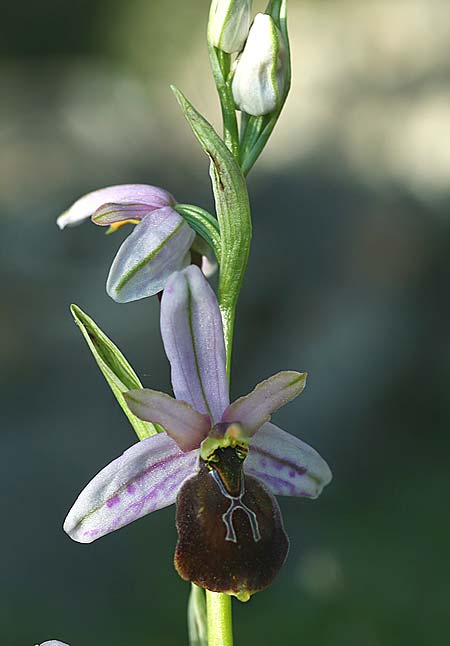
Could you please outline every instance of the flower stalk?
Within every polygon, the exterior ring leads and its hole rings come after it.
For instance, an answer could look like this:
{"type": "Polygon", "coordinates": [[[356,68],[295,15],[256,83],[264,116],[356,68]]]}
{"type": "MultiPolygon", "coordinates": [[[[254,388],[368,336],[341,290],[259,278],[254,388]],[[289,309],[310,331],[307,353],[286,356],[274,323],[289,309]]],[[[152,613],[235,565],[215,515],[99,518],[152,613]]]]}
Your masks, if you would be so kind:
{"type": "Polygon", "coordinates": [[[235,109],[235,105],[229,78],[231,69],[231,57],[229,53],[224,52],[209,44],[208,47],[211,69],[218,93],[220,102],[223,122],[223,140],[236,160],[239,160],[240,153],[238,124],[235,109]]]}
{"type": "Polygon", "coordinates": [[[210,592],[206,590],[207,608],[208,642],[208,646],[233,646],[232,621],[232,613],[231,596],[221,593],[210,592]]]}

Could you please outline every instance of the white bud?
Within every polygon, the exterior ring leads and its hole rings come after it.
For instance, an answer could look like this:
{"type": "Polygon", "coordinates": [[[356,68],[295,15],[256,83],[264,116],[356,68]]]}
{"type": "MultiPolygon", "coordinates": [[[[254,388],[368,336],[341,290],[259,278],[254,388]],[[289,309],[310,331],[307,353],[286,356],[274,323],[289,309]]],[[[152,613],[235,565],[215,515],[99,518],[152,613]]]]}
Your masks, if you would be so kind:
{"type": "Polygon", "coordinates": [[[251,27],[245,47],[237,61],[232,86],[233,95],[237,108],[242,111],[254,116],[261,116],[273,112],[280,104],[285,84],[287,56],[286,48],[281,34],[270,15],[264,14],[257,14],[251,27]]]}
{"type": "Polygon", "coordinates": [[[213,0],[211,4],[208,27],[208,39],[211,44],[227,53],[234,53],[242,50],[248,34],[251,22],[251,12],[252,0],[213,0]]]}

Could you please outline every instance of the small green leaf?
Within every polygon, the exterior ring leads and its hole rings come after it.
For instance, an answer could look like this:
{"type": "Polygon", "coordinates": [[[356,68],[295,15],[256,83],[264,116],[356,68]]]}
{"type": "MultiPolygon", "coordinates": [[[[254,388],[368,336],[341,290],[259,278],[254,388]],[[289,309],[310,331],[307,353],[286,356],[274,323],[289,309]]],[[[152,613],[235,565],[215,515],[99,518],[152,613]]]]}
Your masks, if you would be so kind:
{"type": "Polygon", "coordinates": [[[132,414],[122,394],[132,389],[138,389],[143,387],[135,372],[119,350],[88,315],[83,312],[77,305],[72,304],[70,308],[76,323],[83,335],[99,367],[112,391],[140,440],[144,439],[162,431],[161,427],[141,420],[132,414]]]}
{"type": "Polygon", "coordinates": [[[193,132],[204,151],[210,158],[210,172],[222,245],[221,251],[218,299],[223,318],[225,339],[227,350],[227,367],[229,372],[233,331],[234,314],[248,259],[252,233],[252,227],[248,194],[245,180],[240,168],[232,154],[211,125],[192,105],[178,89],[172,86],[173,91],[193,132]]]}
{"type": "Polygon", "coordinates": [[[202,237],[206,241],[213,251],[218,262],[220,262],[221,254],[221,242],[219,225],[216,218],[200,207],[188,204],[176,204],[173,208],[184,218],[194,231],[202,237]]]}

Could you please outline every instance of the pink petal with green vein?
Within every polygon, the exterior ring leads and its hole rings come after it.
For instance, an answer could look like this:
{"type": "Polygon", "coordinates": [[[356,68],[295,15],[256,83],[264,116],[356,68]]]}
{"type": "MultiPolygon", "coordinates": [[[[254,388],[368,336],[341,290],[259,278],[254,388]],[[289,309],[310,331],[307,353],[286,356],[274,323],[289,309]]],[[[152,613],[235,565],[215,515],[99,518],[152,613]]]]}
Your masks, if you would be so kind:
{"type": "Polygon", "coordinates": [[[228,385],[225,362],[225,348],[221,316],[214,292],[198,267],[191,265],[183,271],[176,274],[168,281],[161,301],[161,329],[165,350],[171,365],[171,373],[173,389],[177,399],[186,401],[201,413],[209,415],[213,424],[219,421],[229,402],[228,385]]]}
{"type": "Polygon", "coordinates": [[[179,490],[185,480],[196,473],[198,469],[198,450],[184,453],[166,433],[160,433],[134,445],[121,456],[100,471],[81,493],[69,513],[64,524],[64,529],[74,541],[85,543],[89,543],[132,522],[145,515],[174,503],[179,490]]]}
{"type": "Polygon", "coordinates": [[[91,217],[99,208],[108,203],[123,204],[145,204],[148,212],[167,206],[175,204],[175,199],[170,193],[163,189],[149,185],[141,184],[126,184],[122,185],[111,186],[94,191],[87,194],[78,199],[70,208],[57,219],[58,226],[62,229],[68,226],[74,226],[91,217]]]}
{"type": "Polygon", "coordinates": [[[200,414],[185,401],[177,400],[166,394],[148,389],[135,389],[124,394],[125,399],[131,411],[141,419],[162,425],[168,434],[178,445],[184,451],[190,451],[198,447],[207,435],[210,429],[210,421],[209,416],[200,414]]]}
{"type": "Polygon", "coordinates": [[[271,414],[299,395],[305,387],[307,373],[301,373],[293,371],[283,371],[258,384],[251,393],[235,401],[225,410],[222,420],[224,422],[240,422],[250,435],[256,432],[262,425],[270,420],[271,414]]]}
{"type": "Polygon", "coordinates": [[[172,273],[181,269],[189,262],[188,252],[195,237],[195,233],[181,216],[170,207],[163,207],[146,215],[122,244],[111,266],[106,287],[108,294],[116,301],[121,303],[133,301],[153,295],[163,290],[169,277],[172,273]]]}
{"type": "Polygon", "coordinates": [[[244,469],[247,474],[255,477],[262,481],[274,495],[280,495],[317,498],[325,486],[332,480],[332,474],[327,464],[317,451],[296,437],[284,431],[270,423],[266,423],[251,439],[249,446],[249,453],[244,462],[244,469]]]}

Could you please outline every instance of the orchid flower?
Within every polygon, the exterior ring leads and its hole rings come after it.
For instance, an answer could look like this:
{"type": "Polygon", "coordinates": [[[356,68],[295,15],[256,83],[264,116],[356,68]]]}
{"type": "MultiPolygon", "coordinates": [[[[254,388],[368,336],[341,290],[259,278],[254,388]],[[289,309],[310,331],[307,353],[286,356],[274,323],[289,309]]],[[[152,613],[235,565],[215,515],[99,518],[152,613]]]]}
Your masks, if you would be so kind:
{"type": "Polygon", "coordinates": [[[164,291],[161,304],[161,328],[165,350],[170,363],[174,397],[148,389],[132,390],[125,394],[129,407],[139,418],[162,425],[166,430],[136,444],[98,473],[82,492],[67,516],[64,528],[71,538],[82,543],[89,543],[149,513],[177,502],[178,542],[175,555],[175,566],[181,577],[209,590],[231,594],[244,601],[270,584],[286,558],[288,545],[279,508],[273,494],[316,498],[331,479],[330,468],[315,450],[300,440],[270,423],[271,414],[301,393],[305,385],[306,374],[292,371],[280,372],[257,385],[251,393],[230,404],[225,362],[225,349],[221,317],[215,294],[198,268],[191,266],[171,276],[164,291]]]}
{"type": "Polygon", "coordinates": [[[69,645],[58,640],[48,640],[50,641],[46,641],[39,645],[35,645],[38,646],[69,646],[69,645]]]}
{"type": "Polygon", "coordinates": [[[80,198],[64,213],[56,221],[61,229],[79,224],[90,217],[95,224],[109,227],[109,231],[114,231],[128,223],[137,225],[120,247],[112,263],[106,285],[107,293],[116,301],[121,303],[133,301],[150,296],[162,291],[171,274],[187,266],[190,261],[190,250],[195,238],[195,233],[183,218],[173,208],[176,202],[173,196],[162,188],[142,184],[128,184],[104,188],[90,193],[80,198]]]}

